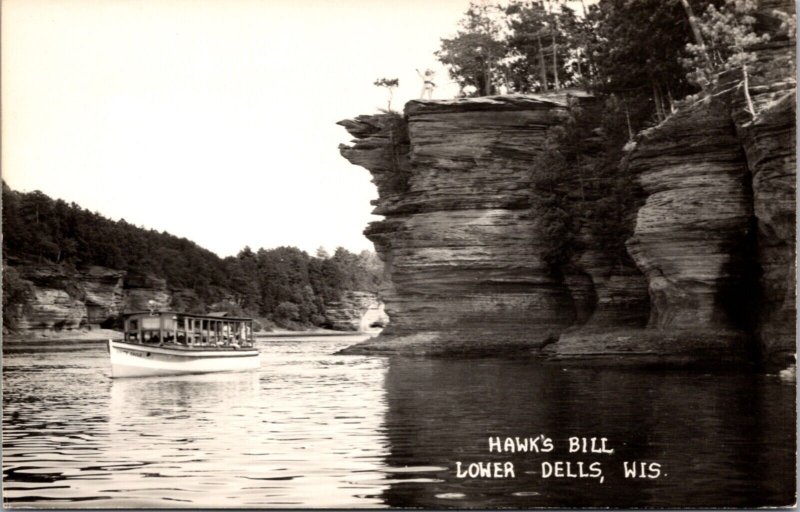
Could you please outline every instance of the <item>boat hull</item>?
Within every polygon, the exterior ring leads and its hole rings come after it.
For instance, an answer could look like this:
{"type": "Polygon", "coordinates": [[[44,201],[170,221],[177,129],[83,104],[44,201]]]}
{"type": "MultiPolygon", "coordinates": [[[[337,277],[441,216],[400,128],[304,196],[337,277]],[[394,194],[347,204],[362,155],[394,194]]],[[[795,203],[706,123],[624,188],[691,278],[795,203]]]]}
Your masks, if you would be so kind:
{"type": "Polygon", "coordinates": [[[148,346],[136,343],[129,343],[109,340],[108,344],[111,366],[111,378],[120,378],[175,375],[253,370],[260,367],[259,351],[255,349],[199,349],[157,346],[148,346]]]}

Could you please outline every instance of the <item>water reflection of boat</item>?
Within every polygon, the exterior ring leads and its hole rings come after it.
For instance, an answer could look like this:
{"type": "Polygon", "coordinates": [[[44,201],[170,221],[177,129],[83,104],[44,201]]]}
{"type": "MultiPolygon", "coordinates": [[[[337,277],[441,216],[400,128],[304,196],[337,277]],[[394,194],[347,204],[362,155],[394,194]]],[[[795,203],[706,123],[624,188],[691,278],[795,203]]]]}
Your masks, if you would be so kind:
{"type": "Polygon", "coordinates": [[[127,314],[124,318],[124,337],[122,341],[109,340],[108,345],[110,357],[112,378],[205,373],[248,370],[260,367],[259,351],[254,347],[252,320],[247,318],[238,318],[216,315],[193,315],[162,311],[127,314]]]}

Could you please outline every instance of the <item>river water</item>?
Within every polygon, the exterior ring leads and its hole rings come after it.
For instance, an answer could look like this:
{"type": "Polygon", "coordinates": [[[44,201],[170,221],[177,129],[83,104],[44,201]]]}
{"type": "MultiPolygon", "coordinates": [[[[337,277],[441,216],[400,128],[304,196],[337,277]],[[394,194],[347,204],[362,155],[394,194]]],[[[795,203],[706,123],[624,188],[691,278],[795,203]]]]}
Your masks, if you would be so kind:
{"type": "Polygon", "coordinates": [[[3,491],[6,507],[185,507],[288,508],[294,507],[377,508],[386,507],[469,508],[565,506],[750,506],[787,505],[795,501],[795,386],[772,375],[724,371],[649,371],[633,369],[567,368],[520,359],[405,359],[331,355],[359,337],[261,340],[262,366],[258,372],[111,381],[105,347],[3,354],[3,491]],[[537,453],[530,442],[527,452],[490,452],[490,438],[539,438],[535,446],[543,450],[546,437],[554,449],[537,453]],[[569,453],[569,437],[606,437],[605,453],[569,453]],[[460,476],[477,462],[499,462],[498,478],[460,476]],[[645,461],[647,478],[625,478],[624,462],[645,461]],[[587,476],[591,462],[599,463],[602,478],[580,477],[579,461],[587,476]],[[546,475],[557,466],[565,476],[546,475]]]}

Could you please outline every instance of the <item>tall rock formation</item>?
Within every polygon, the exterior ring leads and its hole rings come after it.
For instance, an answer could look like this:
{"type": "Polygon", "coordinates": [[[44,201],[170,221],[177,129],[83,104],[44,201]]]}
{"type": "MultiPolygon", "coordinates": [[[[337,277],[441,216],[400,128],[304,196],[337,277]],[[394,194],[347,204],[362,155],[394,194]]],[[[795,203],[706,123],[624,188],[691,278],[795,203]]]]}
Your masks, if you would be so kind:
{"type": "Polygon", "coordinates": [[[647,194],[646,202],[638,211],[634,235],[628,242],[628,249],[639,267],[648,277],[651,302],[650,326],[654,328],[714,329],[729,328],[736,319],[727,303],[752,291],[742,289],[749,237],[749,221],[752,214],[751,197],[744,155],[725,105],[701,105],[678,112],[656,128],[642,133],[629,159],[629,170],[636,175],[647,194]]]}
{"type": "Polygon", "coordinates": [[[751,68],[751,94],[757,110],[755,118],[745,110],[742,91],[731,74],[724,76],[712,100],[688,102],[661,124],[639,134],[621,164],[641,189],[641,202],[629,221],[628,254],[621,258],[596,229],[578,232],[582,247],[558,273],[543,263],[543,223],[538,220],[531,185],[548,129],[563,122],[571,103],[567,96],[513,96],[407,103],[405,116],[390,114],[363,116],[340,123],[356,138],[352,145],[339,147],[344,158],[371,171],[379,193],[375,213],[386,216],[365,230],[384,262],[392,283],[381,294],[392,323],[382,336],[350,349],[349,353],[484,354],[535,347],[559,339],[544,350],[555,358],[614,359],[626,355],[653,362],[744,361],[759,351],[764,358],[784,361],[794,353],[795,273],[795,105],[794,55],[791,43],[778,41],[758,47],[759,63],[751,68]]]}
{"type": "MultiPolygon", "coordinates": [[[[756,49],[759,60],[752,68],[750,93],[757,113],[754,119],[746,109],[744,97],[740,92],[732,98],[732,118],[745,153],[752,184],[753,206],[757,232],[756,247],[759,267],[757,321],[755,333],[763,354],[769,359],[782,362],[793,358],[796,345],[796,235],[796,90],[794,41],[774,41],[756,49]]],[[[783,1],[779,8],[791,13],[791,5],[783,1]]]]}
{"type": "MultiPolygon", "coordinates": [[[[570,99],[564,94],[540,96],[510,96],[407,103],[404,118],[397,115],[362,116],[341,123],[356,139],[352,146],[341,146],[342,156],[371,170],[380,195],[374,212],[387,218],[371,224],[365,232],[384,261],[393,284],[381,294],[392,322],[379,340],[354,350],[371,352],[396,351],[411,353],[482,353],[540,346],[574,322],[580,309],[566,280],[550,271],[541,256],[544,249],[539,232],[543,227],[531,210],[531,175],[533,164],[542,151],[548,129],[564,121],[570,99]]],[[[597,272],[597,281],[611,279],[611,273],[597,272]]],[[[587,294],[596,294],[590,282],[587,294]]]]}

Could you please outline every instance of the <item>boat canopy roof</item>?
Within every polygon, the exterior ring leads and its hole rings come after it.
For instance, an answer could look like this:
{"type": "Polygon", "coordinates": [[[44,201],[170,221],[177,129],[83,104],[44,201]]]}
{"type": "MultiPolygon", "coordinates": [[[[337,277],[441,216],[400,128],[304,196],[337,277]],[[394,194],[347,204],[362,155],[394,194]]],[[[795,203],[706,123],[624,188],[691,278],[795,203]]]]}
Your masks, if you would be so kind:
{"type": "Polygon", "coordinates": [[[166,310],[157,310],[155,311],[143,311],[133,312],[122,314],[123,318],[139,317],[144,316],[175,316],[183,318],[204,319],[218,321],[241,322],[252,322],[253,318],[242,317],[222,316],[218,313],[214,314],[197,314],[183,313],[166,310]]]}

